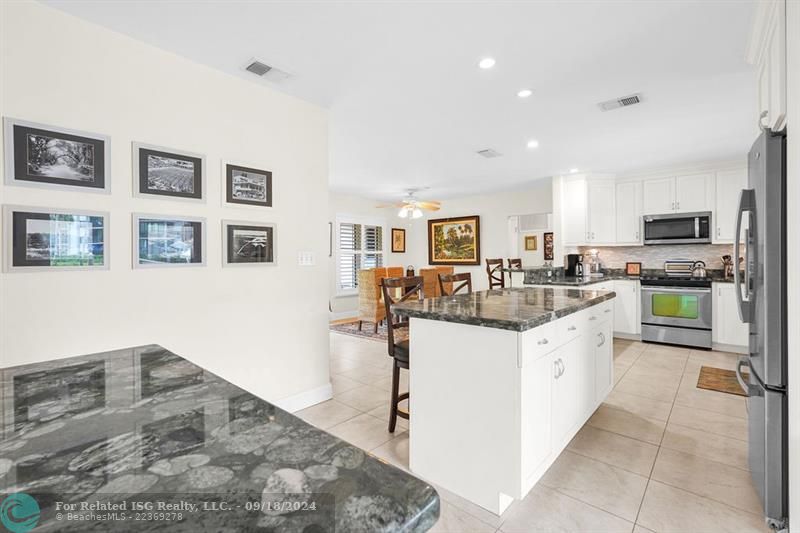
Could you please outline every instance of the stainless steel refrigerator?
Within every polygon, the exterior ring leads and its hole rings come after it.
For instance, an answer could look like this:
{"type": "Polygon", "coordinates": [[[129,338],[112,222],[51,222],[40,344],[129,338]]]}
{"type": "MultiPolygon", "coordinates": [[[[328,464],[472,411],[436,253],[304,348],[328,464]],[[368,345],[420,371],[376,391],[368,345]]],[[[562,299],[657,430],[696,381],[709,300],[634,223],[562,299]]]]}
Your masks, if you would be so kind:
{"type": "Polygon", "coordinates": [[[734,247],[734,267],[739,265],[741,227],[745,227],[744,240],[744,273],[734,268],[740,317],[749,325],[749,354],[740,358],[736,373],[742,387],[748,392],[749,464],[754,484],[760,495],[768,525],[779,530],[788,526],[788,429],[786,311],[786,132],[774,133],[766,129],[755,142],[748,155],[748,188],[741,191],[736,222],[736,243],[734,247]],[[749,371],[749,376],[743,376],[744,370],[749,371]]]}

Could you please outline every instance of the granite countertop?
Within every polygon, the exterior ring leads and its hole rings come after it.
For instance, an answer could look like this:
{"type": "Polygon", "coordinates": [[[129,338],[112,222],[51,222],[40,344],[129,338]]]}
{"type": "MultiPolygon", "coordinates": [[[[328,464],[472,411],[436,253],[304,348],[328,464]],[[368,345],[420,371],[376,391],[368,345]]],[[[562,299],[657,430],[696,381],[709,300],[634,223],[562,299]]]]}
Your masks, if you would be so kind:
{"type": "Polygon", "coordinates": [[[617,295],[612,291],[570,289],[557,287],[549,288],[524,287],[488,290],[446,297],[425,299],[421,301],[411,300],[392,306],[393,313],[403,316],[459,323],[522,332],[571,314],[613,298],[617,295]]]}
{"type": "Polygon", "coordinates": [[[272,532],[395,531],[425,532],[439,518],[439,496],[428,484],[311,425],[155,344],[141,347],[1,369],[3,435],[0,444],[0,482],[4,493],[23,492],[34,497],[42,510],[37,531],[268,531],[272,532]],[[206,505],[182,510],[182,520],[109,522],[89,516],[87,521],[58,521],[55,502],[119,502],[123,500],[187,502],[206,505]],[[208,508],[208,502],[228,502],[228,512],[208,508]],[[247,508],[267,503],[270,508],[247,508]]]}
{"type": "MultiPolygon", "coordinates": [[[[530,267],[519,269],[504,268],[503,271],[509,273],[525,273],[525,285],[549,285],[582,286],[612,280],[620,280],[639,281],[642,276],[629,276],[625,274],[624,269],[607,269],[603,271],[603,276],[587,277],[564,276],[558,268],[550,270],[556,274],[548,278],[546,269],[542,267],[530,267]]],[[[707,278],[713,282],[726,283],[734,283],[733,278],[725,278],[721,269],[707,269],[708,273],[707,278]]],[[[665,271],[658,269],[644,269],[643,276],[663,276],[665,271]]]]}

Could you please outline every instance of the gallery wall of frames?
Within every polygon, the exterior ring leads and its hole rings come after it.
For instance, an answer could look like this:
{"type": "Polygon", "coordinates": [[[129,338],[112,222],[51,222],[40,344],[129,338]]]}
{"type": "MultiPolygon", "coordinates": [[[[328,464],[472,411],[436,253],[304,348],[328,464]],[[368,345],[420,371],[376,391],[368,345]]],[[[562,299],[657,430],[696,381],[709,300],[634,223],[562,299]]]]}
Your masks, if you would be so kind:
{"type": "MultiPolygon", "coordinates": [[[[208,181],[221,184],[223,206],[265,208],[273,207],[273,176],[271,171],[221,160],[210,169],[204,154],[134,141],[131,145],[131,192],[134,197],[155,200],[151,213],[130,213],[129,219],[132,235],[132,269],[199,267],[206,266],[206,246],[222,246],[222,266],[228,267],[268,266],[277,264],[277,225],[272,223],[222,219],[220,231],[209,231],[206,218],[170,214],[168,201],[206,204],[208,181]]],[[[61,209],[38,205],[3,205],[3,267],[5,272],[108,269],[111,261],[110,213],[90,209],[61,209]]],[[[112,139],[107,135],[5,117],[3,121],[6,185],[111,194],[111,181],[109,165],[112,139]]]]}

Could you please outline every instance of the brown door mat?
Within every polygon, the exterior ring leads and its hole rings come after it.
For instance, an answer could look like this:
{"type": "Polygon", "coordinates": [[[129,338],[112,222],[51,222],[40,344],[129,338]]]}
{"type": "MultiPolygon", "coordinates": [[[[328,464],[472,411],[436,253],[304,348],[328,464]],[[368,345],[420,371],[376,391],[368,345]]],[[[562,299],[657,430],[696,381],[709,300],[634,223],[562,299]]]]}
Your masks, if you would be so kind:
{"type": "MultiPolygon", "coordinates": [[[[702,366],[700,372],[697,384],[697,388],[716,391],[731,394],[742,396],[747,396],[747,394],[741,387],[737,379],[735,371],[706,366],[702,366]]],[[[749,378],[749,374],[743,372],[742,376],[746,382],[749,378]]]]}

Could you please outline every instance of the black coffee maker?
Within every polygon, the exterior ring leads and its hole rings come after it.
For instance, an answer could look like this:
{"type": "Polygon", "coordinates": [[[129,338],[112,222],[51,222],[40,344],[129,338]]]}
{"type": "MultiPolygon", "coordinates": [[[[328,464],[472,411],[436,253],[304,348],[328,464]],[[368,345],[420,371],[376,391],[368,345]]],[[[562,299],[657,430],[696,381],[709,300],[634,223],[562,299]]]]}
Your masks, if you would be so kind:
{"type": "Polygon", "coordinates": [[[565,259],[565,276],[570,277],[583,276],[583,254],[566,254],[565,259]]]}

